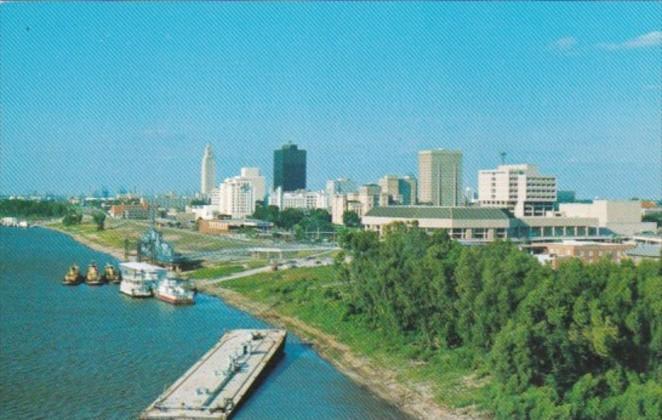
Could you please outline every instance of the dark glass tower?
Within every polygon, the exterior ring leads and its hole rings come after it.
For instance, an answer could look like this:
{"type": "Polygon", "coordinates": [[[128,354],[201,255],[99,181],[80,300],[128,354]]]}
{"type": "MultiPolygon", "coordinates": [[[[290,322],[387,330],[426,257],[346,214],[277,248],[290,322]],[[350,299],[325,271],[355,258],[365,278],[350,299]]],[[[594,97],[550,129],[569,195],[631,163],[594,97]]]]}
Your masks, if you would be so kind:
{"type": "Polygon", "coordinates": [[[281,187],[283,191],[292,191],[306,188],[306,151],[298,149],[297,145],[289,143],[274,151],[274,189],[281,187]]]}

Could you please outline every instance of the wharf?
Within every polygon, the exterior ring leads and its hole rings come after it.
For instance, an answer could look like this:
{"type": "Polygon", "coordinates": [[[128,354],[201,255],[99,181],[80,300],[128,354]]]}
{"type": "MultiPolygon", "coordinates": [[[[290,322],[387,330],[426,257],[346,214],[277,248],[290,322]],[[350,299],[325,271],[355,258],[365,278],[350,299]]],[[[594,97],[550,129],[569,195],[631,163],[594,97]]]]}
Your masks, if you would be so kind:
{"type": "Polygon", "coordinates": [[[227,419],[240,404],[270,365],[282,353],[286,338],[286,331],[279,329],[241,329],[227,332],[216,344],[181,377],[153,402],[141,415],[140,419],[227,419]]]}

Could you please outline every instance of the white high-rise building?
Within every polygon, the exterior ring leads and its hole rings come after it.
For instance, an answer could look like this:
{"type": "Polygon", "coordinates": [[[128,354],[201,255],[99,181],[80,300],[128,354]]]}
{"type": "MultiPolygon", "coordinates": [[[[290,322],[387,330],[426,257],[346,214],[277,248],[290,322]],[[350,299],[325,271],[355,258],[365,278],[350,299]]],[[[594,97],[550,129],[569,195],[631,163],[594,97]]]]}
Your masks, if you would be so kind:
{"type": "Polygon", "coordinates": [[[261,174],[260,168],[250,167],[252,168],[241,168],[240,173],[240,177],[247,180],[251,181],[253,186],[254,192],[254,197],[256,201],[261,201],[265,199],[265,178],[261,174]]]}
{"type": "Polygon", "coordinates": [[[516,164],[512,165],[501,165],[493,170],[479,170],[478,181],[479,185],[478,192],[478,199],[481,207],[495,207],[506,208],[513,212],[516,217],[545,216],[549,211],[553,211],[557,195],[556,177],[552,176],[545,176],[540,174],[536,166],[528,164],[516,164]]]}
{"type": "Polygon", "coordinates": [[[229,216],[232,218],[243,218],[251,216],[255,211],[255,195],[252,181],[248,179],[240,177],[233,177],[225,180],[220,187],[220,207],[219,212],[223,215],[229,216]]]}
{"type": "Polygon", "coordinates": [[[210,144],[207,144],[203,156],[201,164],[201,185],[200,190],[201,194],[206,196],[212,193],[212,191],[215,187],[216,183],[216,165],[215,160],[212,149],[210,144]]]}
{"type": "Polygon", "coordinates": [[[418,202],[422,204],[426,204],[436,206],[460,206],[463,202],[463,189],[462,152],[453,150],[436,149],[420,151],[419,156],[418,202]]]}

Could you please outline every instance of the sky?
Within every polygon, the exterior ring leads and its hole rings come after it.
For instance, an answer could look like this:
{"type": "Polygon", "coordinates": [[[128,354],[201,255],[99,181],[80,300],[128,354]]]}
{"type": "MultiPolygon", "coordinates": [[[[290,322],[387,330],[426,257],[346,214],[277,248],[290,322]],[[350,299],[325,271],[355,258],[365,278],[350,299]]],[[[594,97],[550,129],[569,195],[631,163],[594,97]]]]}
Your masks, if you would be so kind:
{"type": "Polygon", "coordinates": [[[417,151],[432,148],[462,149],[465,186],[476,188],[477,170],[497,167],[503,150],[508,163],[536,163],[543,174],[557,176],[559,189],[576,191],[580,198],[662,198],[662,3],[382,3],[242,3],[184,2],[0,3],[0,194],[47,192],[67,194],[92,192],[105,186],[112,191],[122,188],[148,193],[172,191],[191,192],[199,190],[200,165],[205,143],[214,146],[219,180],[237,174],[242,166],[260,166],[271,185],[273,150],[290,140],[308,151],[308,187],[321,190],[328,178],[349,177],[360,183],[375,182],[385,174],[417,174],[417,151]]]}

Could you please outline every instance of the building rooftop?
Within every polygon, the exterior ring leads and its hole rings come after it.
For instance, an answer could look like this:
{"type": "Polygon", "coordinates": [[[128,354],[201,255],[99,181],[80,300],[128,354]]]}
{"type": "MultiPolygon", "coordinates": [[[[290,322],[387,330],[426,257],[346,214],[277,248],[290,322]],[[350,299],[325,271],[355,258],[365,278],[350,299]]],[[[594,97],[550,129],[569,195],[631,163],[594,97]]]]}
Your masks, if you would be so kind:
{"type": "Polygon", "coordinates": [[[498,208],[460,207],[415,206],[390,206],[388,207],[376,207],[370,210],[365,216],[368,217],[384,217],[410,219],[478,219],[501,220],[511,219],[512,217],[507,210],[498,208]]]}
{"type": "Polygon", "coordinates": [[[142,262],[124,262],[119,265],[124,267],[138,271],[164,271],[165,269],[161,267],[154,265],[142,262]]]}
{"type": "Polygon", "coordinates": [[[638,244],[636,247],[626,251],[627,256],[654,258],[660,258],[662,254],[662,245],[642,244],[638,244]]]}

